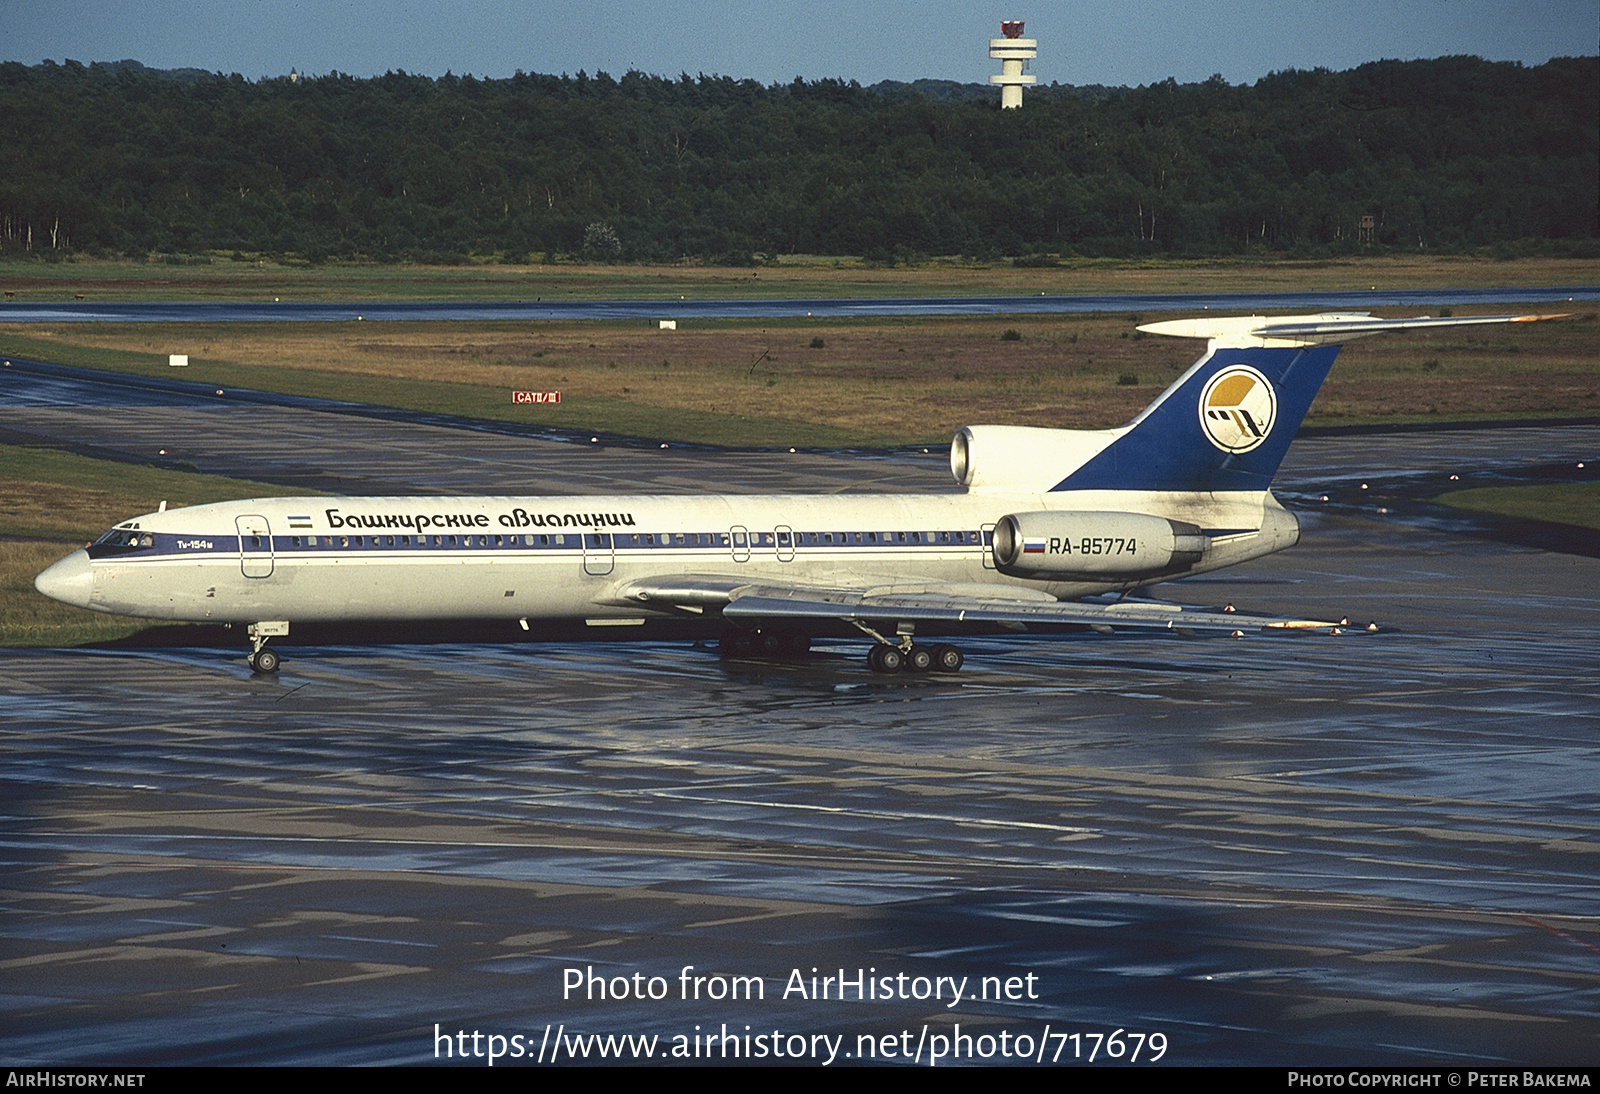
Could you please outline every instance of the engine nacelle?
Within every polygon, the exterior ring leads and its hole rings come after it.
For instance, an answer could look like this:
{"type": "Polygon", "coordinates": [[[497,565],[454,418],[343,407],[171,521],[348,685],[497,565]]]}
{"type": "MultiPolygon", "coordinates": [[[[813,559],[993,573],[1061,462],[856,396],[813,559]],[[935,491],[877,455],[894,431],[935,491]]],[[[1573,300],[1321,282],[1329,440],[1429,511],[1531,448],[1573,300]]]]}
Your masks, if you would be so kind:
{"type": "Polygon", "coordinates": [[[1010,514],[998,521],[993,531],[993,559],[997,570],[1010,576],[1035,579],[1136,579],[1185,570],[1200,560],[1209,542],[1196,524],[1136,513],[1059,511],[1010,514]]]}

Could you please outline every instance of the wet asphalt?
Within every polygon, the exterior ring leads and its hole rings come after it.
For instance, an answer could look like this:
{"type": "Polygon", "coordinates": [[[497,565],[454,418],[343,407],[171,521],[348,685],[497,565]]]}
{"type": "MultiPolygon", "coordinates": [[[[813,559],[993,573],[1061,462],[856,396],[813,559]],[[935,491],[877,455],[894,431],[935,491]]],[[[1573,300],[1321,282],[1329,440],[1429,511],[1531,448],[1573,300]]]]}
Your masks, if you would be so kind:
{"type": "MultiPolygon", "coordinates": [[[[1439,511],[1424,499],[1449,485],[1555,476],[1600,456],[1600,426],[1301,437],[1280,474],[1280,493],[1305,522],[1301,545],[1272,558],[1159,590],[1189,602],[1380,620],[1377,636],[1222,639],[1010,635],[967,638],[959,676],[873,676],[861,642],[825,641],[805,665],[728,664],[687,640],[290,646],[277,678],[253,677],[235,650],[210,646],[0,651],[0,855],[6,881],[0,928],[0,1054],[9,1064],[356,1063],[488,1062],[525,1064],[582,1034],[656,1035],[652,1059],[805,1049],[804,1062],[929,1061],[942,1044],[976,1062],[1015,1062],[1024,1041],[1047,1062],[1145,1064],[1195,1064],[1589,1063],[1600,1057],[1600,662],[1600,560],[1582,537],[1552,551],[1505,525],[1439,511]]],[[[288,407],[119,402],[13,384],[3,402],[5,436],[145,460],[163,446],[200,469],[365,493],[946,490],[943,456],[625,450],[288,407]]]]}

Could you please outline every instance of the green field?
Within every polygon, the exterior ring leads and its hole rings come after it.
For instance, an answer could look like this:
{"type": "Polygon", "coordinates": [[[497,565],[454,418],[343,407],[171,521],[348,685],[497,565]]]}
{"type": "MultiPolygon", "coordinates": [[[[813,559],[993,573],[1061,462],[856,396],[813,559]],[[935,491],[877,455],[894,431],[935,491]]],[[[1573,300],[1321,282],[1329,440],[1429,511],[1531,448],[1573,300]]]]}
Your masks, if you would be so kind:
{"type": "MultiPolygon", "coordinates": [[[[143,375],[181,378],[224,390],[241,387],[566,429],[738,447],[942,444],[962,425],[989,422],[1064,428],[1106,428],[1127,422],[1205,350],[1198,341],[1144,336],[1136,325],[1165,315],[1152,314],[684,320],[674,332],[640,321],[51,324],[0,324],[0,353],[143,375]],[[560,391],[559,404],[513,405],[510,392],[560,391]],[[169,369],[168,354],[187,353],[189,368],[169,369]]],[[[1345,349],[1307,418],[1310,425],[1576,417],[1600,414],[1600,318],[1590,310],[1558,322],[1433,332],[1355,342],[1345,349]]],[[[1529,311],[1555,312],[1564,305],[1550,304],[1529,311]]]]}
{"type": "Polygon", "coordinates": [[[492,264],[446,267],[288,264],[249,255],[242,262],[220,254],[195,256],[181,264],[83,259],[50,262],[13,258],[0,260],[0,286],[18,302],[64,301],[253,302],[628,300],[815,298],[1300,291],[1382,289],[1528,287],[1595,283],[1600,261],[1580,259],[1394,256],[1324,260],[1158,260],[1070,259],[1057,266],[1020,268],[1004,261],[982,264],[954,259],[931,259],[913,267],[876,267],[850,256],[784,256],[774,264],[746,269],[696,265],[659,266],[554,264],[525,266],[492,264]]]}
{"type": "Polygon", "coordinates": [[[240,498],[315,493],[254,482],[138,466],[41,449],[0,445],[0,646],[65,646],[112,640],[141,630],[145,623],[98,614],[52,601],[35,592],[32,579],[42,570],[122,520],[157,509],[163,500],[172,508],[240,498]]]}
{"type": "Polygon", "coordinates": [[[1600,483],[1582,483],[1483,488],[1451,492],[1436,499],[1440,503],[1459,508],[1518,518],[1550,522],[1600,530],[1600,483]]]}

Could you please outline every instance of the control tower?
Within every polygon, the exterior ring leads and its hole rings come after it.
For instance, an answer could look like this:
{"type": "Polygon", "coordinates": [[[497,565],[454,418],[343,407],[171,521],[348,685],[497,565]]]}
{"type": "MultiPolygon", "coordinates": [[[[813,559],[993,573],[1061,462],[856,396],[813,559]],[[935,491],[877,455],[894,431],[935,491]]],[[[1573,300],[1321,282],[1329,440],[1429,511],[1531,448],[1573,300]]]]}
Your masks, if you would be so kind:
{"type": "Polygon", "coordinates": [[[1024,63],[1037,57],[1037,40],[1021,38],[1024,21],[1001,21],[1002,38],[989,40],[989,57],[1002,61],[1002,74],[989,76],[989,83],[1002,85],[1001,109],[1012,109],[1021,107],[1023,86],[1036,83],[1036,77],[1023,74],[1024,63]]]}

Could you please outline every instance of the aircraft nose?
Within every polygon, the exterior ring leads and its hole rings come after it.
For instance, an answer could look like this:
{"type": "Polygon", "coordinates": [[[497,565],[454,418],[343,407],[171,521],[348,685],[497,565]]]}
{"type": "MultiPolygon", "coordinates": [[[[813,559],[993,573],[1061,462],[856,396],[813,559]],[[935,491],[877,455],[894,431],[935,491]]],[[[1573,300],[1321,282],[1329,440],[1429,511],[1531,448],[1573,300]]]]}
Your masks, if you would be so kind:
{"type": "Polygon", "coordinates": [[[93,588],[93,575],[91,563],[87,552],[80,549],[49,567],[37,576],[34,584],[38,592],[55,600],[80,607],[89,608],[93,588]]]}

